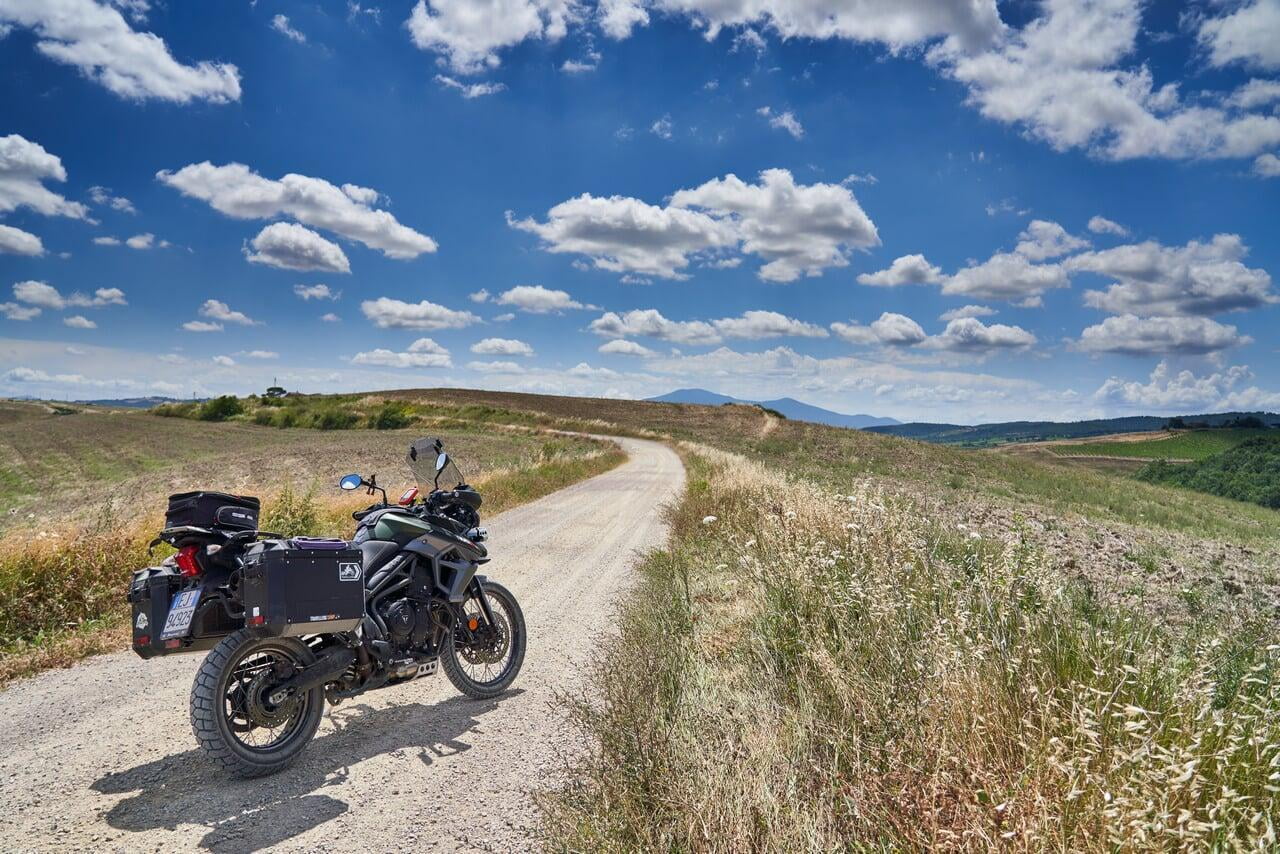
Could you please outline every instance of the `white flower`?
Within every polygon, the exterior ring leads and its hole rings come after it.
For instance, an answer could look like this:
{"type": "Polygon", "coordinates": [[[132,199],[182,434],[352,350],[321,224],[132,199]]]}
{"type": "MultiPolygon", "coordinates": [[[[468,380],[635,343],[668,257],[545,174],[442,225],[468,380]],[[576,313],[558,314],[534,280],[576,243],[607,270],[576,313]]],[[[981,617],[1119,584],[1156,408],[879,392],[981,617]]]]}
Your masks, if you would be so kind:
{"type": "Polygon", "coordinates": [[[981,539],[981,535],[978,532],[974,531],[969,533],[969,538],[974,540],[981,539]]]}
{"type": "Polygon", "coordinates": [[[702,520],[702,524],[709,525],[717,521],[717,517],[713,515],[707,515],[702,520]]]}

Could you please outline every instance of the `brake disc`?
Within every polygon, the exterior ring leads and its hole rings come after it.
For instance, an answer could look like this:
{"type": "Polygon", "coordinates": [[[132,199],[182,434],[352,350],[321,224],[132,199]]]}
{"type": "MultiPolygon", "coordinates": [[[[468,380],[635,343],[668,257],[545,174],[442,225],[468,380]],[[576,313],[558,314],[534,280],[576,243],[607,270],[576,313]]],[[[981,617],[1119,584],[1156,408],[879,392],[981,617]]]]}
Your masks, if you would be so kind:
{"type": "Polygon", "coordinates": [[[495,624],[486,627],[484,636],[474,643],[459,648],[460,656],[470,664],[496,664],[504,658],[509,647],[510,637],[505,615],[495,614],[495,624]]]}
{"type": "Polygon", "coordinates": [[[290,697],[276,707],[269,706],[265,699],[270,690],[274,675],[270,669],[265,669],[253,677],[245,689],[245,711],[250,721],[256,726],[274,728],[284,725],[296,712],[300,699],[297,695],[290,697]]]}

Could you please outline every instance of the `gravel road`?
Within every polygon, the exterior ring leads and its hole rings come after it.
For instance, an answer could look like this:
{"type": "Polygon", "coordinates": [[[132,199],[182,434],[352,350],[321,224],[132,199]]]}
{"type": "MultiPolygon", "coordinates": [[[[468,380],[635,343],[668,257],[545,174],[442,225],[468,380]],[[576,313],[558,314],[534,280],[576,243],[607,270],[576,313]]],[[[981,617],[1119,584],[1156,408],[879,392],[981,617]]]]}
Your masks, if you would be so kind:
{"type": "Polygon", "coordinates": [[[611,631],[614,597],[625,588],[637,552],[662,544],[665,534],[659,508],[677,495],[685,476],[677,454],[659,443],[619,438],[630,459],[619,468],[488,520],[492,560],[485,572],[511,588],[524,608],[530,637],[523,670],[510,693],[494,701],[474,701],[457,694],[443,674],[360,696],[326,712],[320,731],[297,764],[273,778],[245,781],[225,777],[196,750],[187,715],[189,689],[202,655],[143,661],[129,651],[92,658],[69,670],[48,672],[0,691],[0,850],[170,851],[196,849],[239,851],[264,849],[321,851],[522,850],[536,847],[537,814],[530,792],[561,779],[565,759],[578,747],[556,705],[557,692],[577,690],[581,669],[602,633],[611,631]]]}

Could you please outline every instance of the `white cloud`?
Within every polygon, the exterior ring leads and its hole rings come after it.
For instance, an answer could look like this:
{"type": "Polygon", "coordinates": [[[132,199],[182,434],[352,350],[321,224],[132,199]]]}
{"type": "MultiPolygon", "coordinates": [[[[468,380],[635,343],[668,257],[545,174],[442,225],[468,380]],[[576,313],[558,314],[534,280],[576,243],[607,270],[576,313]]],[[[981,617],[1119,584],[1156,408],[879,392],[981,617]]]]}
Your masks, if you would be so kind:
{"type": "Polygon", "coordinates": [[[757,310],[748,310],[738,317],[718,319],[711,322],[717,331],[725,338],[740,338],[754,340],[787,336],[817,338],[829,337],[827,331],[816,325],[798,320],[773,311],[757,310]]]}
{"type": "Polygon", "coordinates": [[[506,89],[505,84],[501,83],[484,82],[468,84],[446,75],[438,74],[434,78],[441,86],[457,91],[466,99],[473,99],[502,92],[506,89]]]}
{"type": "Polygon", "coordinates": [[[509,361],[471,361],[465,366],[470,370],[488,374],[492,373],[503,374],[520,374],[525,372],[525,368],[517,363],[509,361]]]}
{"type": "Polygon", "coordinates": [[[803,127],[790,110],[779,113],[774,113],[771,107],[766,105],[757,110],[757,114],[767,119],[772,128],[786,131],[795,139],[801,139],[804,135],[803,127]]]}
{"type": "Polygon", "coordinates": [[[97,324],[93,321],[81,315],[74,315],[63,318],[63,324],[69,327],[80,329],[93,329],[97,328],[97,324]]]}
{"type": "Polygon", "coordinates": [[[1280,101],[1280,81],[1254,78],[1237,89],[1225,100],[1232,105],[1244,109],[1251,109],[1267,105],[1275,101],[1280,101]]]}
{"type": "Polygon", "coordinates": [[[404,352],[395,352],[381,348],[366,352],[358,353],[351,359],[352,364],[358,365],[403,368],[448,368],[453,366],[448,350],[429,338],[419,338],[404,352]]]}
{"type": "Polygon", "coordinates": [[[1070,235],[1059,223],[1036,219],[1031,221],[1026,228],[1019,236],[1020,241],[1015,248],[1015,252],[1033,261],[1041,261],[1071,253],[1090,246],[1090,241],[1070,235]]]}
{"type": "Polygon", "coordinates": [[[1274,0],[1253,0],[1253,2],[1239,5],[1229,13],[1220,17],[1207,17],[1201,22],[1197,36],[1202,46],[1208,50],[1210,64],[1217,66],[1223,66],[1238,62],[1247,65],[1270,70],[1280,69],[1280,43],[1275,36],[1280,30],[1280,4],[1274,0]]]}
{"type": "Polygon", "coordinates": [[[1133,0],[1098,0],[1086,4],[1072,0],[1047,0],[1039,6],[1042,14],[986,52],[964,52],[951,42],[933,47],[927,56],[947,75],[967,86],[970,100],[986,118],[1023,127],[1028,135],[1046,142],[1059,151],[1081,148],[1096,156],[1117,161],[1140,157],[1195,158],[1245,157],[1280,142],[1280,119],[1182,100],[1177,82],[1158,86],[1148,66],[1131,64],[1141,26],[1142,4],[1133,0]]]}
{"type": "Polygon", "coordinates": [[[124,197],[114,196],[109,188],[98,186],[89,187],[88,194],[95,205],[105,205],[118,212],[133,214],[138,213],[130,200],[124,197]]]}
{"type": "Polygon", "coordinates": [[[176,60],[163,40],[152,33],[134,31],[116,8],[89,0],[5,0],[0,5],[0,22],[31,29],[37,37],[36,50],[51,60],[77,68],[85,77],[102,85],[118,96],[134,100],[156,99],[180,103],[202,100],[218,103],[238,100],[241,92],[238,69],[233,64],[202,61],[194,65],[185,65],[176,60]]]}
{"type": "Polygon", "coordinates": [[[320,319],[321,321],[329,323],[334,323],[342,321],[340,317],[334,313],[327,313],[322,315],[320,319]]]}
{"type": "Polygon", "coordinates": [[[380,328],[391,328],[437,330],[462,328],[480,322],[480,318],[469,311],[458,311],[424,300],[414,304],[386,297],[361,302],[361,309],[366,318],[380,328]]]}
{"type": "Polygon", "coordinates": [[[998,313],[996,310],[986,306],[978,305],[966,305],[959,308],[949,310],[940,315],[939,319],[945,322],[962,318],[991,316],[998,313]]]}
{"type": "Polygon", "coordinates": [[[873,174],[868,172],[864,174],[852,173],[844,178],[840,183],[844,185],[858,184],[860,183],[874,186],[879,183],[877,177],[873,174]]]}
{"type": "Polygon", "coordinates": [[[1081,350],[1092,353],[1118,353],[1130,355],[1203,355],[1250,343],[1252,339],[1240,333],[1235,326],[1222,324],[1206,317],[1139,317],[1129,314],[1105,318],[1101,323],[1085,328],[1076,347],[1081,350]]]}
{"type": "Polygon", "coordinates": [[[326,180],[292,173],[276,181],[262,177],[243,164],[234,162],[220,167],[205,161],[184,167],[176,172],[164,170],[157,173],[157,179],[190,197],[204,201],[223,214],[240,219],[269,219],[284,215],[312,227],[324,229],[382,252],[388,257],[403,260],[436,251],[437,245],[433,239],[401,224],[388,211],[371,209],[367,195],[375,191],[356,187],[356,198],[326,180]]]}
{"type": "Polygon", "coordinates": [[[1021,254],[997,253],[985,262],[961,269],[944,280],[942,286],[942,294],[1011,301],[1030,306],[1038,305],[1043,294],[1050,289],[1069,287],[1068,278],[1062,267],[1056,264],[1034,264],[1021,254]]]}
{"type": "Polygon", "coordinates": [[[0,312],[7,320],[24,321],[28,321],[40,315],[42,311],[40,307],[22,305],[14,302],[4,302],[0,304],[0,312]]]}
{"type": "Polygon", "coordinates": [[[1089,231],[1096,234],[1110,234],[1126,238],[1129,234],[1129,229],[1113,221],[1099,215],[1094,215],[1088,222],[1087,226],[1089,231]]]}
{"type": "Polygon", "coordinates": [[[515,318],[515,313],[508,312],[496,316],[492,319],[496,322],[503,323],[509,322],[515,318]]]}
{"type": "Polygon", "coordinates": [[[928,337],[921,326],[911,318],[897,313],[885,312],[869,326],[853,323],[834,322],[831,326],[836,335],[850,343],[861,344],[883,344],[893,346],[909,346],[923,342],[928,337]]]}
{"type": "Polygon", "coordinates": [[[280,354],[276,351],[262,350],[250,350],[241,354],[249,358],[264,360],[273,360],[278,359],[280,354]]]}
{"type": "Polygon", "coordinates": [[[1000,324],[985,324],[974,316],[950,320],[943,332],[923,342],[923,346],[933,349],[983,354],[1006,350],[1025,350],[1037,344],[1036,336],[1018,326],[1000,324]]]}
{"type": "Polygon", "coordinates": [[[156,241],[153,233],[144,233],[132,236],[125,241],[125,245],[130,248],[137,250],[148,250],[154,248],[168,248],[171,244],[164,240],[156,241]]]}
{"type": "Polygon", "coordinates": [[[5,253],[29,256],[41,256],[45,252],[41,239],[35,235],[17,228],[0,224],[0,253],[5,253]]]}
{"type": "Polygon", "coordinates": [[[670,140],[673,135],[673,125],[670,115],[664,115],[652,123],[649,129],[651,133],[664,140],[670,140]]]}
{"type": "Polygon", "coordinates": [[[1264,392],[1256,387],[1238,388],[1252,376],[1247,366],[1234,366],[1207,376],[1198,376],[1188,369],[1175,373],[1166,361],[1161,361],[1152,372],[1147,383],[1127,381],[1114,376],[1106,380],[1093,396],[1096,401],[1136,409],[1179,412],[1192,415],[1197,411],[1266,408],[1280,407],[1280,394],[1264,392]]]}
{"type": "Polygon", "coordinates": [[[494,355],[532,357],[535,353],[531,346],[521,340],[498,338],[494,337],[484,339],[472,345],[470,351],[475,354],[482,355],[494,355]]]}
{"type": "Polygon", "coordinates": [[[922,254],[913,254],[900,257],[894,260],[889,268],[872,273],[865,273],[857,275],[857,281],[863,285],[888,287],[914,284],[940,284],[944,277],[941,270],[928,262],[922,254]]]}
{"type": "Polygon", "coordinates": [[[1116,281],[1104,291],[1089,290],[1085,294],[1085,304],[1114,314],[1133,314],[1141,316],[1210,315],[1231,311],[1252,309],[1280,301],[1272,289],[1270,277],[1265,270],[1247,268],[1241,261],[1249,251],[1238,235],[1218,234],[1208,244],[1192,240],[1182,247],[1170,247],[1151,241],[1080,254],[1064,261],[1066,268],[1074,272],[1086,271],[1112,277],[1116,281]]]}
{"type": "Polygon", "coordinates": [[[115,237],[111,236],[101,236],[93,238],[92,242],[96,245],[105,246],[111,246],[113,247],[122,245],[122,241],[115,237]]]}
{"type": "Polygon", "coordinates": [[[590,72],[596,70],[602,57],[598,51],[592,50],[588,50],[583,60],[576,60],[568,59],[564,61],[560,67],[561,71],[568,74],[580,74],[590,72]]]}
{"type": "Polygon", "coordinates": [[[303,272],[312,271],[336,273],[350,273],[350,262],[341,247],[309,229],[295,223],[277,222],[264,227],[253,239],[245,250],[246,259],[252,263],[258,263],[277,268],[303,272]]]}
{"type": "Polygon", "coordinates": [[[585,362],[580,362],[566,372],[572,376],[599,379],[614,379],[624,376],[618,372],[608,368],[602,367],[594,367],[585,362]]]}
{"type": "Polygon", "coordinates": [[[213,322],[198,321],[195,320],[182,323],[182,329],[191,332],[199,333],[212,332],[221,332],[224,328],[222,324],[213,322]]]}
{"type": "Polygon", "coordinates": [[[64,297],[56,288],[43,282],[28,280],[14,284],[13,288],[14,298],[23,303],[53,310],[61,310],[71,307],[102,307],[110,305],[127,305],[124,292],[117,288],[98,288],[92,297],[76,292],[64,297]]]}
{"type": "Polygon", "coordinates": [[[566,291],[551,289],[538,285],[518,285],[502,293],[496,300],[498,304],[513,306],[526,313],[539,314],[586,308],[583,304],[573,299],[566,291]]]}
{"type": "Polygon", "coordinates": [[[560,40],[578,9],[570,0],[434,0],[430,3],[419,0],[405,24],[413,42],[418,48],[438,53],[456,73],[473,74],[500,65],[498,51],[529,39],[560,40]]]}
{"type": "Polygon", "coordinates": [[[306,36],[291,25],[288,17],[283,14],[276,14],[272,19],[270,25],[272,29],[284,35],[288,38],[298,43],[304,43],[307,41],[306,36]]]}
{"type": "MultiPolygon", "coordinates": [[[[40,145],[16,134],[0,137],[0,213],[7,213],[23,206],[47,216],[63,216],[75,219],[88,219],[88,209],[81,203],[71,201],[45,188],[44,181],[66,182],[67,174],[59,158],[48,152],[40,145]]],[[[0,5],[0,18],[5,14],[0,5]]]]}
{"type": "Polygon", "coordinates": [[[719,343],[721,337],[712,324],[701,321],[670,321],[655,309],[628,311],[620,315],[614,312],[607,312],[589,324],[589,329],[597,335],[613,338],[632,337],[651,337],[685,345],[712,344],[719,343]]]}
{"type": "Polygon", "coordinates": [[[473,302],[473,303],[482,304],[486,302],[490,299],[490,294],[487,290],[483,288],[468,295],[469,300],[473,302]]]}
{"type": "Polygon", "coordinates": [[[1263,153],[1254,160],[1253,167],[1253,173],[1259,177],[1268,178],[1280,177],[1280,157],[1271,153],[1263,153]]]}
{"type": "Polygon", "coordinates": [[[218,355],[213,357],[212,356],[212,361],[216,364],[223,367],[233,367],[237,364],[232,358],[226,355],[218,355]]]}
{"type": "Polygon", "coordinates": [[[198,315],[214,320],[248,326],[261,325],[261,322],[253,320],[242,312],[233,310],[224,302],[214,299],[209,299],[202,304],[198,311],[198,315]]]}
{"type": "Polygon", "coordinates": [[[654,355],[654,351],[630,340],[622,339],[614,339],[604,343],[597,350],[603,354],[645,357],[654,355]]]}
{"type": "Polygon", "coordinates": [[[332,291],[326,284],[305,285],[301,284],[297,284],[292,288],[295,295],[304,301],[317,300],[328,300],[335,301],[340,298],[341,293],[332,291]]]}

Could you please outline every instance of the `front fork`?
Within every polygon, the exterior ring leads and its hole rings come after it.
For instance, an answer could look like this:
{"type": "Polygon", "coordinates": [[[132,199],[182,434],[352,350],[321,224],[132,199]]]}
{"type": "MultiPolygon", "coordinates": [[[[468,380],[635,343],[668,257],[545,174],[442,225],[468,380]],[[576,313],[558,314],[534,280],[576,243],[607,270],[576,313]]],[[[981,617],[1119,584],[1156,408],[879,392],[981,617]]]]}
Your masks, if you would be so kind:
{"type": "Polygon", "coordinates": [[[477,639],[475,633],[485,626],[495,626],[496,622],[484,589],[485,576],[475,575],[467,588],[469,596],[475,598],[479,605],[484,622],[475,629],[471,627],[462,605],[458,605],[455,619],[463,629],[469,644],[477,639]]]}

